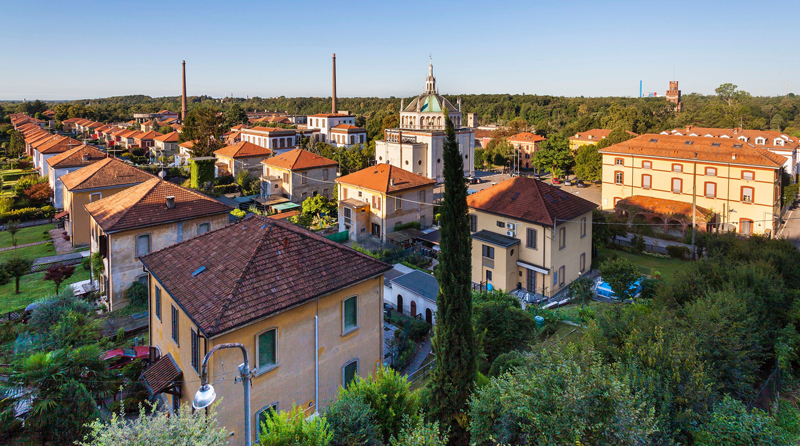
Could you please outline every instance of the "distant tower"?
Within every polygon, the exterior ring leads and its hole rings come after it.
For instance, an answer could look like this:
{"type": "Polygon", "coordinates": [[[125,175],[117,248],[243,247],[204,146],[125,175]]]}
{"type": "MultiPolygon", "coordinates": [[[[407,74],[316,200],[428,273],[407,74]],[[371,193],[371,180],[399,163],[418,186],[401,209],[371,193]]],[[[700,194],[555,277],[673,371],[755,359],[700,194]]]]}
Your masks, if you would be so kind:
{"type": "Polygon", "coordinates": [[[337,104],[336,81],[336,57],[334,52],[333,54],[333,58],[332,85],[332,114],[338,114],[337,104]]]}
{"type": "Polygon", "coordinates": [[[669,89],[666,93],[666,100],[675,104],[676,104],[676,111],[680,112],[682,108],[681,95],[681,90],[678,89],[678,81],[669,81],[669,89]]]}
{"type": "Polygon", "coordinates": [[[435,76],[434,78],[433,73],[432,58],[429,64],[429,72],[426,78],[426,87],[425,94],[436,94],[435,83],[435,76]]]}
{"type": "Polygon", "coordinates": [[[186,82],[185,59],[182,63],[182,91],[181,114],[181,121],[185,121],[187,113],[187,105],[186,82]]]}

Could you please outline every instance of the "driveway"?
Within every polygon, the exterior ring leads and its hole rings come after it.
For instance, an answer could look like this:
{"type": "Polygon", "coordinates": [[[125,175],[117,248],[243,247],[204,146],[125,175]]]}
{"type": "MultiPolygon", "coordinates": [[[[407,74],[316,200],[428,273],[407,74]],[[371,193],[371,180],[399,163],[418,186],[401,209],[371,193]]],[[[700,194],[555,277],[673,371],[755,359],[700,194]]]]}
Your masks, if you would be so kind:
{"type": "Polygon", "coordinates": [[[800,209],[797,209],[797,204],[795,204],[793,208],[787,212],[787,214],[784,218],[785,222],[784,226],[778,231],[778,237],[785,238],[800,249],[800,209]]]}

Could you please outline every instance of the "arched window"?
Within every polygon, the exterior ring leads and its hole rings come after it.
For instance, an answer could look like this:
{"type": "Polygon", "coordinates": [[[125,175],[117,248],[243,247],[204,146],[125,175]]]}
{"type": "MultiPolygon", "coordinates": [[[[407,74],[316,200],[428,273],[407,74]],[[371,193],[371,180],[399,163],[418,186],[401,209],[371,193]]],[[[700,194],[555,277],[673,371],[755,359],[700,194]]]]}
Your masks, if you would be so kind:
{"type": "Polygon", "coordinates": [[[430,308],[426,309],[426,322],[432,325],[433,322],[432,317],[432,312],[430,308]]]}
{"type": "Polygon", "coordinates": [[[417,314],[416,309],[416,302],[414,301],[413,300],[410,304],[410,316],[412,317],[416,317],[417,314]]]}
{"type": "Polygon", "coordinates": [[[397,311],[401,314],[405,313],[404,312],[403,307],[403,299],[402,295],[398,294],[397,297],[397,311]]]}

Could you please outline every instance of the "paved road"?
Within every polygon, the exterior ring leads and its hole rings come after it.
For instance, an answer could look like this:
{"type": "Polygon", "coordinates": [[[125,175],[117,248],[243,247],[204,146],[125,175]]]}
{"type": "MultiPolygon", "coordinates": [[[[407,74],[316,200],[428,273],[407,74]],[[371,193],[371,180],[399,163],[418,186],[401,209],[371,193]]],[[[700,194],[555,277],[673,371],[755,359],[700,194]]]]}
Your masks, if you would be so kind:
{"type": "Polygon", "coordinates": [[[779,237],[787,239],[800,249],[800,207],[795,203],[795,209],[791,209],[787,214],[785,218],[786,223],[779,231],[777,235],[779,237]]]}

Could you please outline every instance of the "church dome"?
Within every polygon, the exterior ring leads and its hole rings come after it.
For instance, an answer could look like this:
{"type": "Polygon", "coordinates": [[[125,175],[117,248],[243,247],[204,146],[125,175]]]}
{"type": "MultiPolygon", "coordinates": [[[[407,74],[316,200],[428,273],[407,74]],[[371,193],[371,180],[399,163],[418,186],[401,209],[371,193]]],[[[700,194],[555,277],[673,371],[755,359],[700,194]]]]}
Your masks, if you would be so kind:
{"type": "Polygon", "coordinates": [[[433,93],[429,93],[427,94],[423,94],[414,99],[403,111],[408,112],[421,112],[442,113],[445,108],[450,112],[454,112],[458,109],[443,96],[433,93]],[[419,103],[419,110],[417,108],[419,103]]]}

